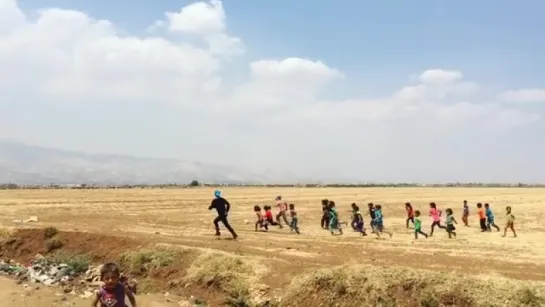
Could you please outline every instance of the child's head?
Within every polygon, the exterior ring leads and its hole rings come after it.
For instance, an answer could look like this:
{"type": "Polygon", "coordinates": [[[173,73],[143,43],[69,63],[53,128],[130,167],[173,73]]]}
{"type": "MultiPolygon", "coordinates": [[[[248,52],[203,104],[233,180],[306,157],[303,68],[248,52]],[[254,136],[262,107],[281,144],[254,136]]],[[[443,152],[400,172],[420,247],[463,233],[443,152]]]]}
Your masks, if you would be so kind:
{"type": "Polygon", "coordinates": [[[335,202],[333,201],[329,201],[329,207],[331,208],[335,207],[335,202]]]}
{"type": "Polygon", "coordinates": [[[261,210],[260,206],[256,205],[255,207],[254,205],[254,211],[256,212],[260,212],[261,210]]]}
{"type": "Polygon", "coordinates": [[[262,208],[266,211],[270,210],[270,206],[266,205],[262,208]]]}
{"type": "Polygon", "coordinates": [[[327,199],[322,199],[322,201],[321,202],[323,206],[327,206],[329,204],[329,200],[327,199]]]}
{"type": "Polygon", "coordinates": [[[289,208],[290,210],[294,210],[294,204],[289,204],[289,208]]]}
{"type": "Polygon", "coordinates": [[[507,206],[506,209],[506,211],[508,214],[511,213],[511,209],[512,211],[511,206],[507,206]]]}
{"type": "Polygon", "coordinates": [[[416,217],[419,217],[421,213],[420,212],[419,210],[416,210],[414,214],[415,214],[416,217]]]}
{"type": "Polygon", "coordinates": [[[277,201],[283,200],[282,199],[282,197],[280,196],[278,196],[274,199],[277,201]]]}
{"type": "Polygon", "coordinates": [[[412,205],[408,202],[407,203],[406,201],[405,206],[407,209],[412,209],[412,205]]]}
{"type": "Polygon", "coordinates": [[[351,205],[352,209],[356,209],[357,207],[356,203],[352,203],[351,205]]]}
{"type": "Polygon", "coordinates": [[[482,208],[482,204],[479,202],[478,204],[477,202],[477,206],[476,204],[477,208],[482,208]]]}
{"type": "Polygon", "coordinates": [[[447,208],[445,212],[448,214],[446,215],[450,215],[449,216],[453,214],[453,212],[451,208],[447,208]]]}
{"type": "Polygon", "coordinates": [[[429,208],[436,209],[436,204],[434,202],[430,202],[429,206],[431,207],[429,208]]]}
{"type": "Polygon", "coordinates": [[[368,203],[368,208],[371,209],[375,206],[374,205],[373,203],[368,203]]]}
{"type": "Polygon", "coordinates": [[[381,205],[377,205],[379,204],[375,205],[375,207],[377,210],[381,210],[382,206],[381,208],[381,205]]]}
{"type": "Polygon", "coordinates": [[[487,203],[485,203],[484,206],[485,208],[489,208],[489,204],[487,203]]]}
{"type": "Polygon", "coordinates": [[[103,266],[100,273],[101,281],[103,281],[105,285],[105,287],[110,288],[115,287],[115,285],[119,282],[120,276],[120,271],[118,267],[115,263],[107,263],[103,265],[103,266]]]}
{"type": "Polygon", "coordinates": [[[464,200],[463,202],[464,206],[467,206],[467,200],[464,200]]]}

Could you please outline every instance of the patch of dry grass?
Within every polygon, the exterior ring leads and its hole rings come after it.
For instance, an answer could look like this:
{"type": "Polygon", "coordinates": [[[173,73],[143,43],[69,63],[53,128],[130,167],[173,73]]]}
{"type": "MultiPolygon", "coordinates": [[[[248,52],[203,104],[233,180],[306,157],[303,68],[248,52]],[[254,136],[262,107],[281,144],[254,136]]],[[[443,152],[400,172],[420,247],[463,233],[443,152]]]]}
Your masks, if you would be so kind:
{"type": "Polygon", "coordinates": [[[157,249],[143,249],[122,254],[119,261],[121,266],[129,273],[139,275],[146,274],[154,270],[171,265],[179,257],[179,251],[163,248],[157,249]]]}
{"type": "Polygon", "coordinates": [[[13,236],[13,230],[12,228],[0,227],[0,240],[2,240],[10,238],[13,236]]]}
{"type": "Polygon", "coordinates": [[[218,290],[228,294],[230,298],[225,305],[234,306],[252,306],[253,302],[256,298],[253,290],[259,279],[266,269],[264,266],[253,260],[238,256],[217,252],[204,252],[193,261],[183,280],[186,284],[194,284],[205,287],[209,289],[218,290]]]}
{"type": "Polygon", "coordinates": [[[449,306],[467,307],[480,306],[545,306],[545,283],[523,282],[505,279],[500,277],[492,279],[478,276],[469,277],[453,273],[447,273],[391,267],[363,265],[353,265],[315,271],[301,276],[295,277],[288,289],[282,305],[287,306],[341,306],[345,307],[376,306],[390,307],[401,306],[413,307],[422,306],[430,307],[449,306]]]}

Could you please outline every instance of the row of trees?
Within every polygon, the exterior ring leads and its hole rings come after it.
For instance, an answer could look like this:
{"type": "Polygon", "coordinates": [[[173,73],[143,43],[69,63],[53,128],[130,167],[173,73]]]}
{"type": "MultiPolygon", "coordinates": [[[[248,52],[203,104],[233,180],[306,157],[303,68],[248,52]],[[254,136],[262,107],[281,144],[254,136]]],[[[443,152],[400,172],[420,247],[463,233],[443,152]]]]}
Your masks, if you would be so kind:
{"type": "Polygon", "coordinates": [[[46,185],[20,185],[12,183],[4,184],[0,184],[0,190],[15,189],[104,189],[133,189],[156,188],[160,189],[173,188],[210,187],[226,186],[243,187],[243,186],[264,187],[302,187],[311,188],[320,187],[343,188],[377,188],[386,187],[397,188],[420,187],[545,187],[545,184],[529,184],[519,183],[513,184],[491,183],[458,183],[436,184],[399,183],[377,183],[355,184],[267,184],[263,185],[253,184],[201,184],[198,180],[194,180],[187,184],[162,184],[148,185],[146,184],[132,185],[127,184],[123,185],[95,185],[83,184],[61,185],[54,184],[46,185]]]}

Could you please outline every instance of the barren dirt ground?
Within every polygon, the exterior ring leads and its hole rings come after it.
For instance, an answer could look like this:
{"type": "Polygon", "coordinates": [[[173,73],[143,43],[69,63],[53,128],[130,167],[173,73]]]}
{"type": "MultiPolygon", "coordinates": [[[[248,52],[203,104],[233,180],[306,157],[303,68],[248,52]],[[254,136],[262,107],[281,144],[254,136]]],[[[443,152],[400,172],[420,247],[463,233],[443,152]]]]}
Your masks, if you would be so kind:
{"type": "MultiPolygon", "coordinates": [[[[460,271],[472,274],[500,275],[521,280],[545,280],[545,222],[541,219],[545,208],[545,189],[491,188],[377,188],[373,189],[343,188],[226,188],[221,191],[233,206],[229,220],[239,235],[238,241],[225,240],[230,236],[226,230],[222,232],[225,239],[215,239],[212,221],[216,212],[206,210],[214,193],[212,188],[189,189],[59,190],[22,190],[0,191],[0,221],[4,227],[14,227],[13,219],[24,219],[33,215],[38,216],[40,222],[23,224],[16,227],[40,227],[53,226],[66,231],[80,231],[112,235],[119,235],[166,244],[220,250],[247,256],[255,256],[274,268],[266,281],[272,288],[282,287],[296,274],[316,267],[355,263],[371,263],[441,270],[460,271]],[[385,226],[394,233],[394,237],[377,240],[374,236],[362,237],[347,228],[343,236],[333,236],[320,227],[321,208],[320,201],[324,197],[336,202],[342,220],[348,220],[351,202],[357,202],[363,212],[368,202],[382,204],[385,217],[385,226]],[[429,232],[428,203],[435,201],[441,209],[452,208],[459,223],[464,198],[470,203],[470,227],[458,226],[458,238],[449,240],[444,231],[437,231],[433,238],[414,240],[412,230],[405,228],[405,202],[410,201],[416,210],[422,211],[424,231],[429,232]],[[274,198],[279,195],[296,206],[300,220],[301,235],[292,234],[288,228],[280,229],[273,227],[268,233],[254,232],[254,205],[274,204],[274,198]],[[510,233],[503,239],[499,232],[480,233],[475,206],[477,202],[489,202],[496,216],[496,223],[503,229],[505,206],[512,205],[519,237],[514,239],[510,233]]],[[[0,300],[13,291],[4,280],[0,280],[0,300]]],[[[17,306],[39,306],[23,302],[22,297],[17,306]]],[[[142,306],[160,306],[157,302],[142,306]]],[[[17,294],[12,296],[11,302],[21,295],[17,294]]],[[[40,306],[47,306],[42,299],[40,306]]],[[[43,292],[51,297],[55,294],[43,292]]]]}

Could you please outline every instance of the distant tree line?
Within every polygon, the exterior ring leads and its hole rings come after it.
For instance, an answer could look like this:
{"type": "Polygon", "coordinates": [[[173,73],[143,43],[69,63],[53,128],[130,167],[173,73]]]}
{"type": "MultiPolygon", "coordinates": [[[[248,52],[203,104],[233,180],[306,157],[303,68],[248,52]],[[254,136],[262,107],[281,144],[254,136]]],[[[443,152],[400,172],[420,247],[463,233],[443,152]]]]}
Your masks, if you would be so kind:
{"type": "Polygon", "coordinates": [[[289,187],[312,188],[320,187],[337,188],[399,188],[422,187],[464,187],[469,188],[473,187],[478,188],[510,187],[514,188],[521,187],[545,187],[545,184],[533,184],[515,183],[511,184],[499,183],[456,183],[434,184],[400,183],[376,183],[354,184],[346,184],[342,183],[336,184],[315,184],[317,183],[307,184],[235,184],[231,183],[227,184],[203,184],[197,180],[193,180],[188,184],[179,184],[175,183],[169,184],[59,184],[37,185],[21,185],[13,183],[0,184],[0,190],[25,189],[159,189],[182,188],[211,187],[223,187],[227,186],[232,187],[289,187]]]}

